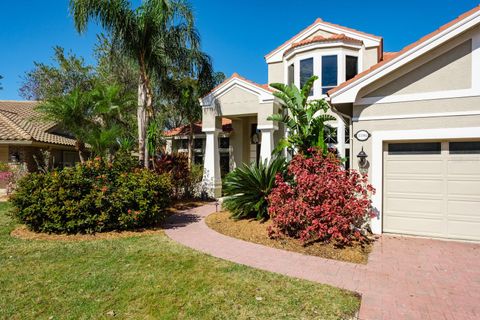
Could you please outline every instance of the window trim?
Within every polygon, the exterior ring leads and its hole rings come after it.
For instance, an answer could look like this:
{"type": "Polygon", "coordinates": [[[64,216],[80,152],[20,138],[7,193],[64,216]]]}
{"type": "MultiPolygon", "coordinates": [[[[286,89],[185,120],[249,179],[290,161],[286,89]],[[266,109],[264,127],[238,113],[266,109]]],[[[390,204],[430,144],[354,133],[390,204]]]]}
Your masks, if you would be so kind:
{"type": "Polygon", "coordinates": [[[339,70],[341,70],[341,68],[339,68],[339,54],[324,54],[326,55],[321,55],[321,66],[320,70],[321,74],[320,80],[321,80],[320,86],[322,95],[324,95],[330,90],[338,86],[339,84],[339,70]],[[324,58],[328,58],[326,57],[335,57],[336,59],[336,75],[335,80],[336,84],[335,85],[331,85],[325,86],[324,83],[324,58]]]}

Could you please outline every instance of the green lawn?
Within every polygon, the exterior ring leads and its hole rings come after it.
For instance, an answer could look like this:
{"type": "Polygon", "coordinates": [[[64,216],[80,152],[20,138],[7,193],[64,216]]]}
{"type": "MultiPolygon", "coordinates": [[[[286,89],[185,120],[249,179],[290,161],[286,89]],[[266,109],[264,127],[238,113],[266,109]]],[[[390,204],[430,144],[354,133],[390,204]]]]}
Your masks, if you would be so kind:
{"type": "Polygon", "coordinates": [[[257,270],[217,259],[191,250],[173,242],[163,235],[155,235],[105,240],[77,242],[29,241],[12,238],[9,234],[16,224],[6,215],[8,205],[0,202],[0,319],[77,319],[110,318],[109,312],[114,310],[116,318],[167,319],[347,319],[359,308],[359,298],[348,292],[333,288],[257,270]]]}

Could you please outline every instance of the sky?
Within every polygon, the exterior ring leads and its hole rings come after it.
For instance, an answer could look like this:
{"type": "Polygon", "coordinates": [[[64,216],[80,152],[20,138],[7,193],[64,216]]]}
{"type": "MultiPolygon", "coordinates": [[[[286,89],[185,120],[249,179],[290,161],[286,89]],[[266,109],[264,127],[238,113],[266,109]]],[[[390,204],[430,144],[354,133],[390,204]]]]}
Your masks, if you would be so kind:
{"type": "MultiPolygon", "coordinates": [[[[356,1],[352,0],[335,1],[313,0],[246,0],[240,1],[218,0],[190,0],[195,15],[197,27],[201,36],[203,50],[212,57],[215,69],[223,72],[228,76],[235,72],[254,81],[262,84],[267,82],[267,66],[264,59],[265,55],[306,27],[319,17],[326,21],[384,37],[385,51],[397,51],[479,4],[478,0],[405,0],[401,1],[369,0],[356,1]]],[[[68,10],[69,0],[0,0],[0,74],[5,78],[0,81],[3,88],[0,92],[0,100],[16,100],[21,99],[18,93],[24,74],[33,68],[35,62],[51,63],[53,47],[58,45],[83,57],[88,64],[95,64],[92,53],[96,40],[96,34],[102,30],[93,23],[84,35],[79,35],[74,28],[73,21],[68,10]]],[[[134,6],[141,0],[133,0],[134,6]]]]}

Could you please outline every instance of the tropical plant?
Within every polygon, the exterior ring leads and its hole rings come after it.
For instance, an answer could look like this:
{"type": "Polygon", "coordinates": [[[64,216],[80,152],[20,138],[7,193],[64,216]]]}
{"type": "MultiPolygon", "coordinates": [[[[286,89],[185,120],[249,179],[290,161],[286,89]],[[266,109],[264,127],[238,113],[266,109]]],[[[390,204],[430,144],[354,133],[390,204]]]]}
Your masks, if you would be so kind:
{"type": "Polygon", "coordinates": [[[148,150],[146,146],[146,130],[149,120],[154,114],[153,83],[155,79],[161,88],[168,81],[172,67],[180,69],[185,68],[191,68],[189,57],[200,54],[198,33],[194,27],[194,21],[191,9],[187,3],[181,0],[144,0],[138,8],[134,9],[129,0],[70,0],[70,7],[77,31],[81,33],[85,32],[91,19],[99,22],[121,49],[122,53],[131,58],[138,65],[138,103],[137,114],[139,158],[147,168],[149,164],[148,150]]]}
{"type": "Polygon", "coordinates": [[[71,168],[43,173],[33,173],[20,180],[11,200],[14,206],[13,215],[17,220],[27,225],[30,229],[38,232],[59,233],[92,233],[116,230],[128,230],[157,225],[167,217],[166,209],[171,200],[171,181],[167,175],[158,175],[150,170],[142,169],[129,169],[130,165],[122,161],[118,162],[110,162],[100,158],[96,158],[71,168]]]}
{"type": "Polygon", "coordinates": [[[371,203],[371,195],[374,191],[367,178],[353,170],[345,170],[337,156],[331,153],[324,155],[320,150],[310,149],[308,156],[301,154],[296,154],[288,166],[287,173],[283,176],[277,176],[276,184],[268,197],[269,206],[268,211],[272,220],[272,225],[269,229],[270,236],[287,236],[299,239],[304,243],[315,241],[335,241],[340,244],[346,245],[356,240],[366,240],[368,222],[374,213],[371,203]]]}
{"type": "Polygon", "coordinates": [[[121,90],[117,85],[107,86],[99,84],[90,91],[86,91],[79,88],[75,88],[69,93],[63,95],[51,97],[44,102],[39,104],[37,108],[44,116],[46,120],[54,121],[60,129],[71,134],[76,141],[76,149],[79,153],[80,161],[84,163],[86,151],[85,144],[89,144],[93,155],[99,155],[101,156],[110,155],[114,152],[114,148],[118,148],[118,138],[129,134],[128,127],[128,122],[123,114],[127,114],[123,111],[128,109],[132,106],[132,101],[131,97],[121,95],[121,90]]]}
{"type": "Polygon", "coordinates": [[[301,90],[293,84],[287,85],[279,83],[274,83],[269,86],[279,91],[273,92],[274,96],[281,100],[283,104],[278,113],[274,114],[267,119],[269,120],[284,123],[288,130],[288,136],[280,140],[274,152],[278,153],[282,151],[286,148],[293,153],[298,152],[303,153],[312,147],[323,150],[325,154],[327,151],[324,140],[325,122],[337,120],[334,116],[327,114],[329,107],[328,103],[324,99],[314,100],[309,100],[309,96],[315,81],[319,78],[313,75],[304,85],[301,90]]]}
{"type": "Polygon", "coordinates": [[[226,176],[223,185],[223,191],[226,196],[222,205],[231,213],[232,217],[236,219],[255,218],[258,220],[266,220],[269,218],[267,197],[274,186],[276,175],[283,172],[286,166],[286,162],[284,158],[279,156],[267,161],[256,163],[255,162],[235,169],[226,176]]]}

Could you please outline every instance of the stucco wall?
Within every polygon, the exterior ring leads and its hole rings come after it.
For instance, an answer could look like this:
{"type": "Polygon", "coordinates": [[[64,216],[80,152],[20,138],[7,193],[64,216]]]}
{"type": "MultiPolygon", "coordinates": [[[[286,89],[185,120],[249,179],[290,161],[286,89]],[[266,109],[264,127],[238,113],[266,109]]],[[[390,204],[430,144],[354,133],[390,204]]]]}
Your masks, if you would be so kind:
{"type": "Polygon", "coordinates": [[[284,83],[284,65],[281,61],[276,63],[272,63],[268,64],[268,84],[275,83],[284,83]]]}
{"type": "Polygon", "coordinates": [[[365,49],[363,59],[363,70],[369,69],[372,66],[378,63],[378,48],[376,47],[371,47],[373,48],[369,48],[365,49]]]}

